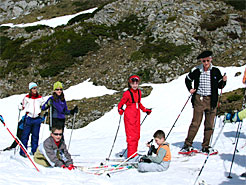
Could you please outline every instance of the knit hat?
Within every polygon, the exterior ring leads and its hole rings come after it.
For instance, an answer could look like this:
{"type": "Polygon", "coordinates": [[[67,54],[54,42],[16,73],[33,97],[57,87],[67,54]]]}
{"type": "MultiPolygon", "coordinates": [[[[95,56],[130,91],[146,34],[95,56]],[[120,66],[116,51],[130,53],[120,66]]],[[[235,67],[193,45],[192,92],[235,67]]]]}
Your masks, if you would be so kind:
{"type": "Polygon", "coordinates": [[[129,82],[139,81],[138,82],[140,81],[140,77],[136,75],[133,75],[129,77],[129,82]]]}
{"type": "Polygon", "coordinates": [[[54,91],[59,88],[62,89],[63,89],[62,83],[58,81],[55,83],[54,84],[53,89],[54,91]]]}
{"type": "Polygon", "coordinates": [[[205,51],[204,51],[200,54],[197,56],[197,59],[205,58],[210,57],[213,55],[212,51],[207,50],[205,51]]]}
{"type": "Polygon", "coordinates": [[[33,87],[37,87],[38,85],[36,83],[32,82],[30,83],[29,84],[29,89],[30,91],[33,87]]]}

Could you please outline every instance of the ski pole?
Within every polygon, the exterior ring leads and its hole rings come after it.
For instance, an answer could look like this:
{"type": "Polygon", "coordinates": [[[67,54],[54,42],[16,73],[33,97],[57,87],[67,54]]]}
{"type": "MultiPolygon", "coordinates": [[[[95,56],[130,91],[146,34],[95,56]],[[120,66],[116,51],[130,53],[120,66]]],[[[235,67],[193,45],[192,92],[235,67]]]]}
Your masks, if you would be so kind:
{"type": "MultiPolygon", "coordinates": [[[[209,152],[206,158],[200,171],[199,172],[199,173],[194,183],[194,185],[195,185],[201,174],[205,166],[206,162],[207,162],[210,155],[209,152]]],[[[225,123],[225,121],[215,141],[213,144],[212,148],[214,148],[216,144],[216,143],[218,140],[218,139],[220,136],[224,127],[225,123]]]]}
{"type": "MultiPolygon", "coordinates": [[[[126,161],[129,161],[137,152],[137,151],[134,153],[129,157],[119,164],[114,167],[113,169],[115,169],[121,166],[126,163],[128,162],[126,161]]],[[[106,170],[103,174],[107,173],[105,174],[109,177],[110,177],[109,172],[108,174],[106,170]]]]}
{"type": "MultiPolygon", "coordinates": [[[[41,142],[43,141],[44,129],[44,125],[45,125],[47,120],[47,116],[45,116],[45,119],[43,125],[42,131],[41,142]]],[[[46,111],[46,113],[47,113],[47,112],[46,111]]]]}
{"type": "Polygon", "coordinates": [[[240,134],[240,131],[242,126],[242,122],[243,121],[239,122],[238,127],[240,126],[239,131],[237,137],[236,145],[235,146],[234,153],[232,159],[230,170],[229,174],[227,178],[231,178],[230,179],[232,178],[231,173],[232,168],[235,156],[235,154],[237,150],[237,146],[240,134]]]}
{"type": "Polygon", "coordinates": [[[49,124],[50,127],[50,131],[52,128],[52,105],[50,105],[50,126],[49,124]]]}
{"type": "Polygon", "coordinates": [[[110,157],[115,143],[118,133],[120,127],[121,119],[122,115],[120,115],[119,123],[118,126],[114,140],[112,145],[111,150],[109,154],[108,158],[105,159],[108,160],[109,160],[110,157]]]}
{"type": "Polygon", "coordinates": [[[2,116],[0,116],[0,121],[2,122],[4,126],[11,135],[13,137],[17,143],[21,148],[25,154],[29,159],[38,172],[41,172],[39,170],[30,157],[26,149],[22,146],[18,140],[12,133],[6,125],[3,119],[1,119],[2,116]]]}
{"type": "Polygon", "coordinates": [[[73,121],[72,128],[71,132],[68,146],[68,151],[69,149],[71,140],[74,127],[75,120],[76,114],[75,112],[74,114],[73,121]]]}
{"type": "Polygon", "coordinates": [[[175,126],[175,125],[181,114],[188,102],[192,95],[192,93],[188,98],[180,113],[179,114],[171,128],[165,139],[166,141],[168,137],[172,130],[175,126]]]}
{"type": "MultiPolygon", "coordinates": [[[[18,131],[19,123],[18,125],[19,122],[21,109],[18,108],[19,112],[18,115],[17,128],[17,133],[18,131]]],[[[14,152],[14,156],[16,154],[16,150],[19,150],[15,148],[14,152]]],[[[22,103],[21,104],[22,106],[22,103]]],[[[17,148],[18,148],[18,147],[17,146],[17,148]]]]}
{"type": "Polygon", "coordinates": [[[238,124],[237,130],[234,141],[232,144],[234,145],[236,142],[238,136],[239,126],[238,124]]]}
{"type": "MultiPolygon", "coordinates": [[[[148,115],[149,114],[146,114],[143,120],[140,125],[141,127],[143,123],[144,122],[148,115]]],[[[127,147],[121,155],[120,153],[120,157],[123,157],[127,150],[127,147]]]]}

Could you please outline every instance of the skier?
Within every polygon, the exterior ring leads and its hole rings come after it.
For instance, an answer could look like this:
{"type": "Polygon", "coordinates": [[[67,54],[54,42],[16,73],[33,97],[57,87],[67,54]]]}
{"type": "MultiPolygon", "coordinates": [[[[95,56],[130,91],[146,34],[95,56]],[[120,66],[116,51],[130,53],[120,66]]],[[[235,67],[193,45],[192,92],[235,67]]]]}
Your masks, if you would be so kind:
{"type": "MultiPolygon", "coordinates": [[[[29,83],[29,90],[30,90],[29,94],[25,96],[22,102],[22,109],[26,111],[26,118],[24,124],[23,132],[22,133],[21,140],[26,149],[27,149],[27,145],[29,138],[30,134],[32,134],[31,141],[31,145],[32,149],[31,150],[31,154],[35,153],[38,146],[39,136],[40,126],[42,119],[40,116],[41,111],[41,107],[44,102],[44,101],[43,97],[38,94],[37,88],[37,84],[33,82],[29,83]]],[[[24,157],[27,157],[22,149],[20,151],[20,155],[24,157]]]]}
{"type": "Polygon", "coordinates": [[[211,153],[216,151],[209,146],[211,136],[213,132],[214,123],[214,119],[216,115],[216,110],[218,99],[218,88],[222,89],[226,84],[227,76],[222,76],[220,70],[212,65],[212,51],[205,51],[198,55],[197,59],[203,63],[200,65],[195,67],[191,71],[186,77],[185,81],[187,88],[192,95],[192,99],[191,99],[193,107],[193,118],[189,128],[188,134],[183,146],[179,154],[187,154],[194,151],[192,145],[195,137],[200,126],[202,119],[204,113],[205,117],[204,126],[205,126],[204,133],[204,137],[202,145],[202,152],[207,153],[211,153]],[[194,80],[194,87],[192,87],[192,83],[194,80]]]}
{"type": "Polygon", "coordinates": [[[137,150],[138,146],[138,142],[140,138],[140,108],[144,113],[145,111],[148,115],[152,112],[151,111],[150,109],[146,109],[141,103],[141,90],[137,88],[139,87],[140,77],[136,75],[133,75],[129,77],[128,82],[128,87],[129,89],[123,93],[123,96],[118,105],[118,111],[121,116],[125,111],[124,118],[125,127],[127,146],[127,158],[131,157],[137,159],[137,152],[134,156],[133,154],[138,151],[137,150]],[[124,111],[123,106],[125,104],[126,104],[126,108],[124,111]]]}
{"type": "Polygon", "coordinates": [[[70,154],[69,153],[65,144],[64,140],[62,140],[63,132],[63,127],[59,126],[53,126],[51,131],[51,135],[42,143],[40,145],[34,155],[34,161],[39,164],[45,167],[51,167],[49,166],[55,167],[59,167],[71,170],[76,168],[73,164],[73,161],[70,154]]]}
{"type": "Polygon", "coordinates": [[[53,85],[53,91],[54,91],[52,96],[48,98],[48,99],[42,107],[42,111],[48,109],[51,105],[52,109],[52,120],[49,120],[52,122],[52,126],[61,126],[63,129],[64,131],[65,123],[65,115],[70,115],[68,114],[74,115],[74,113],[78,113],[78,107],[76,106],[75,105],[74,109],[70,110],[67,109],[67,104],[64,96],[62,83],[58,81],[53,85]]]}
{"type": "Polygon", "coordinates": [[[155,154],[156,152],[156,156],[154,157],[150,155],[141,157],[138,166],[138,171],[141,172],[157,172],[166,171],[169,167],[171,160],[171,154],[169,146],[169,144],[165,142],[165,133],[161,130],[157,130],[154,134],[153,136],[158,146],[158,149],[155,149],[154,146],[147,143],[147,145],[155,154]]]}

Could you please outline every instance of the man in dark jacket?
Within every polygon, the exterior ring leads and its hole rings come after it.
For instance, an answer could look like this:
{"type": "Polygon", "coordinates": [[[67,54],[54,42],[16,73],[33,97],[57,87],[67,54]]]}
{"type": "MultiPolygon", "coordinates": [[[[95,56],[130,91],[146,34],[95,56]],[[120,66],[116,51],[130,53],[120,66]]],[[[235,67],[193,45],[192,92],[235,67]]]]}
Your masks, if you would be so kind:
{"type": "Polygon", "coordinates": [[[46,167],[52,166],[53,167],[59,167],[66,168],[70,170],[74,169],[73,161],[66,147],[64,140],[61,139],[63,135],[63,128],[58,126],[52,128],[52,132],[50,137],[49,137],[41,144],[40,145],[34,155],[34,161],[37,163],[46,167]]]}
{"type": "Polygon", "coordinates": [[[192,99],[191,99],[194,110],[193,111],[193,118],[189,128],[188,134],[183,147],[180,152],[184,154],[191,152],[193,149],[192,145],[195,137],[200,126],[202,120],[203,114],[205,114],[204,129],[204,137],[202,145],[202,152],[206,153],[210,153],[215,151],[209,146],[211,136],[213,132],[214,123],[214,119],[216,115],[216,110],[218,99],[218,89],[222,89],[226,84],[227,76],[222,76],[220,70],[212,65],[211,61],[212,61],[212,51],[204,51],[196,58],[202,62],[202,64],[193,68],[189,74],[186,77],[185,81],[187,88],[192,95],[192,99]],[[192,85],[193,80],[194,82],[194,89],[192,85]]]}

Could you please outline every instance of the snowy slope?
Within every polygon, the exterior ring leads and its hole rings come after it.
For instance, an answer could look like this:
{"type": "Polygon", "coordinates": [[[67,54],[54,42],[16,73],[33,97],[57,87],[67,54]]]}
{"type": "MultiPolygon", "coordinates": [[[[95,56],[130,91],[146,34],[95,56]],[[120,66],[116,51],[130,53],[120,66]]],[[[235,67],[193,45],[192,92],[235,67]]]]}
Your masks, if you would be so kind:
{"type": "Polygon", "coordinates": [[[40,25],[47,25],[47,26],[55,28],[55,27],[60,26],[64,24],[67,24],[69,20],[79,15],[83,14],[90,13],[94,12],[97,8],[91,8],[93,9],[86,10],[72,15],[68,15],[54,18],[47,20],[43,20],[31,23],[23,24],[16,24],[16,25],[12,23],[2,24],[1,26],[18,27],[24,27],[40,25]]]}
{"type": "MultiPolygon", "coordinates": [[[[171,134],[168,138],[168,142],[171,144],[172,160],[170,168],[166,172],[158,173],[138,173],[136,169],[130,170],[113,175],[109,178],[105,176],[96,176],[84,173],[77,170],[73,171],[69,171],[57,168],[47,168],[37,165],[42,172],[38,173],[27,159],[22,158],[18,154],[14,155],[14,151],[4,152],[0,153],[0,184],[72,184],[101,185],[124,185],[128,184],[141,185],[167,185],[171,184],[176,185],[185,185],[193,184],[206,157],[203,155],[198,155],[188,158],[181,157],[177,154],[185,139],[192,116],[192,107],[189,101],[171,134]]],[[[152,86],[153,90],[149,96],[142,99],[143,105],[153,109],[152,114],[147,117],[141,129],[141,138],[139,142],[139,148],[140,153],[146,153],[147,149],[144,144],[152,138],[153,133],[158,129],[163,129],[167,134],[170,129],[186,101],[189,95],[184,83],[185,75],[182,75],[177,79],[165,84],[142,84],[152,86]]],[[[116,107],[99,119],[93,122],[86,127],[74,131],[70,148],[70,153],[74,155],[79,154],[81,156],[73,156],[75,164],[90,166],[98,164],[108,157],[119,121],[119,117],[116,107]]],[[[238,147],[239,151],[236,155],[232,173],[233,180],[227,179],[234,147],[233,143],[238,124],[226,124],[216,144],[215,148],[219,150],[219,154],[215,156],[210,156],[201,176],[199,180],[204,179],[208,184],[215,185],[232,185],[245,184],[245,180],[240,178],[239,175],[246,171],[246,149],[245,151],[246,126],[243,124],[238,147]]],[[[4,99],[0,99],[0,112],[4,117],[6,123],[11,131],[15,132],[16,128],[18,113],[17,104],[24,95],[16,95],[4,99]]],[[[228,82],[223,92],[230,91],[242,87],[242,76],[246,66],[240,67],[229,67],[225,68],[219,67],[222,73],[226,72],[228,77],[228,82]],[[243,73],[238,77],[234,76],[237,71],[243,73]]],[[[112,155],[113,158],[126,147],[124,128],[124,124],[122,122],[112,155]]],[[[5,129],[1,124],[0,129],[0,148],[4,148],[10,144],[13,140],[5,129]]],[[[75,97],[77,91],[85,91],[83,85],[69,87],[73,90],[67,90],[66,95],[70,99],[78,99],[83,97],[75,97]]],[[[202,125],[194,141],[194,146],[200,149],[203,136],[203,127],[202,125]]],[[[218,117],[214,134],[214,140],[216,139],[221,128],[222,124],[218,117]]],[[[41,130],[44,134],[40,133],[40,138],[45,139],[49,134],[48,127],[41,126],[41,130]]],[[[69,140],[71,130],[65,129],[65,142],[69,140]]],[[[86,90],[90,95],[90,89],[97,88],[91,84],[87,84],[86,90]]],[[[111,92],[106,90],[98,96],[111,92]]],[[[142,120],[146,114],[142,112],[142,120]]]]}

